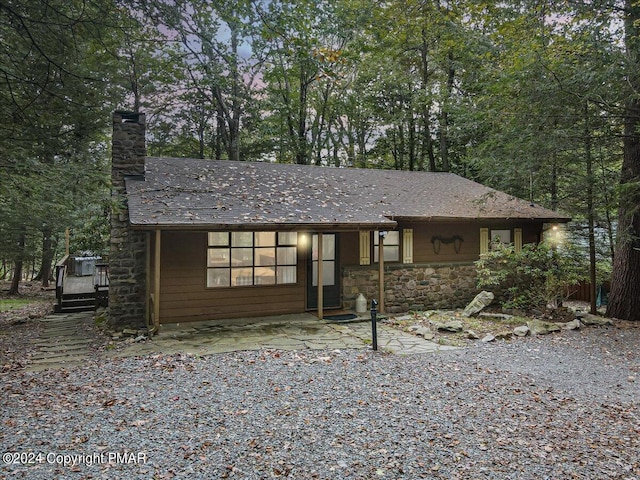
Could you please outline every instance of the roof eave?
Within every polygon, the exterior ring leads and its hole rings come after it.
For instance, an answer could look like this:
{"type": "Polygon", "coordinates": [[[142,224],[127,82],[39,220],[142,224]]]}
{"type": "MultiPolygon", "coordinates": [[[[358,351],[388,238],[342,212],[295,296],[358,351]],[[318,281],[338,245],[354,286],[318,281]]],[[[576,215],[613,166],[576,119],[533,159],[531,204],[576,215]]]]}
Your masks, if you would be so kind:
{"type": "Polygon", "coordinates": [[[392,229],[397,226],[397,222],[389,220],[384,222],[345,222],[329,223],[325,222],[321,223],[279,223],[267,222],[245,223],[143,223],[130,223],[132,229],[143,231],[168,230],[175,231],[227,231],[231,230],[272,231],[307,231],[330,232],[392,229]]]}
{"type": "Polygon", "coordinates": [[[393,218],[397,220],[406,221],[448,222],[470,221],[479,222],[488,222],[511,221],[534,222],[557,223],[566,223],[572,220],[570,217],[559,216],[555,217],[546,216],[536,217],[512,217],[506,216],[484,217],[456,217],[434,216],[394,216],[393,218]]]}

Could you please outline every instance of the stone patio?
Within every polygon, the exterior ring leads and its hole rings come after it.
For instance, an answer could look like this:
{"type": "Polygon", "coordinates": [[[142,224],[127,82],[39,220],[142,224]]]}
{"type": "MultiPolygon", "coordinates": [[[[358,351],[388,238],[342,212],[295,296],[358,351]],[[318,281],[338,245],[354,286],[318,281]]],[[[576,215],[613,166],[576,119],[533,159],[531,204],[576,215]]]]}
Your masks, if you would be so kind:
{"type": "MultiPolygon", "coordinates": [[[[365,319],[350,323],[321,321],[309,313],[256,318],[169,325],[161,326],[159,333],[150,339],[131,340],[120,340],[117,348],[95,353],[109,357],[130,357],[151,354],[185,353],[199,355],[206,355],[249,350],[300,350],[371,349],[371,323],[365,319]]],[[[89,340],[85,327],[93,321],[93,313],[68,315],[52,315],[42,319],[43,325],[41,336],[34,342],[38,349],[36,360],[28,369],[59,368],[81,364],[90,355],[89,340]]],[[[401,355],[431,353],[456,348],[438,344],[385,325],[378,322],[378,350],[401,355]]]]}

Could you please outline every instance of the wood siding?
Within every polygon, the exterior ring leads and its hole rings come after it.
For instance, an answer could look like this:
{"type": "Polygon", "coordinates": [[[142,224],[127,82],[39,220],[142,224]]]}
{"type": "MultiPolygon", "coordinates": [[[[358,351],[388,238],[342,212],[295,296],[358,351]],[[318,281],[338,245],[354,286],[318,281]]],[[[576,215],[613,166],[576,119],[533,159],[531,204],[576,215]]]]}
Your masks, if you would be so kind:
{"type": "MultiPolygon", "coordinates": [[[[306,308],[306,271],[307,253],[306,248],[298,248],[297,284],[293,285],[231,287],[227,288],[206,288],[206,266],[207,232],[192,232],[164,231],[161,239],[160,323],[176,323],[304,312],[306,308]]],[[[533,222],[508,223],[468,222],[413,222],[399,224],[399,229],[413,229],[413,260],[414,264],[427,263],[462,263],[477,260],[479,256],[479,242],[480,228],[509,229],[522,228],[523,243],[533,243],[539,241],[542,224],[533,222]],[[447,239],[457,235],[464,239],[457,254],[453,244],[441,244],[439,253],[435,253],[431,239],[435,236],[447,239]]],[[[360,240],[359,231],[339,233],[340,261],[341,266],[360,266],[360,240]]],[[[153,265],[151,261],[150,278],[154,278],[153,265]]],[[[150,243],[155,250],[153,237],[150,243]]]]}
{"type": "Polygon", "coordinates": [[[206,288],[206,241],[207,237],[205,232],[162,232],[161,253],[160,323],[176,323],[262,315],[271,315],[303,312],[305,308],[304,269],[304,254],[299,254],[297,278],[298,283],[294,285],[235,287],[225,288],[206,288]]]}
{"type": "MultiPolygon", "coordinates": [[[[510,229],[513,242],[515,238],[514,233],[515,228],[522,228],[522,244],[539,242],[542,226],[541,222],[484,222],[474,221],[472,222],[399,222],[398,229],[413,229],[413,263],[446,263],[471,262],[479,259],[480,247],[480,228],[497,229],[510,229]],[[432,241],[433,236],[443,239],[451,239],[455,236],[460,236],[463,240],[457,253],[453,244],[441,242],[439,253],[435,251],[432,241]]],[[[359,239],[358,232],[341,233],[341,260],[343,266],[354,266],[360,264],[359,239]]],[[[401,259],[405,257],[405,253],[401,251],[401,259]]]]}

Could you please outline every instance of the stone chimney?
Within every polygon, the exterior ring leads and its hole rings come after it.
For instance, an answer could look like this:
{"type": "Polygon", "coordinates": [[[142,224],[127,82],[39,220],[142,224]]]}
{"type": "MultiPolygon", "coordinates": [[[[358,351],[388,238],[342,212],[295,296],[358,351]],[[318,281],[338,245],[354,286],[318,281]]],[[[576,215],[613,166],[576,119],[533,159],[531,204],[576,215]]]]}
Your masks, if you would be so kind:
{"type": "Polygon", "coordinates": [[[125,178],[131,176],[144,176],[146,151],[145,142],[145,114],[116,111],[113,116],[111,191],[112,200],[109,269],[110,280],[109,291],[109,322],[112,327],[118,329],[129,328],[138,329],[146,327],[146,258],[147,240],[146,233],[130,229],[128,205],[126,195],[125,178]]]}

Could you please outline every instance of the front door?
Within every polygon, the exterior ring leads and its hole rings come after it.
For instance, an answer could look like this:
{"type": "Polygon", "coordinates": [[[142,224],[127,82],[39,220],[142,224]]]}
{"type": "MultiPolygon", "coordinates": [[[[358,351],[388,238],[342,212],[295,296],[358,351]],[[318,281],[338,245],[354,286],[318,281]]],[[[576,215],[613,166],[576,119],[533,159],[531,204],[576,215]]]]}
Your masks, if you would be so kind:
{"type": "MultiPolygon", "coordinates": [[[[322,243],[323,251],[322,255],[323,261],[323,308],[338,308],[341,306],[340,297],[340,274],[338,240],[338,235],[333,233],[328,234],[324,233],[322,239],[322,243]]],[[[311,250],[307,267],[307,308],[311,310],[318,308],[318,234],[312,234],[311,250]]]]}

